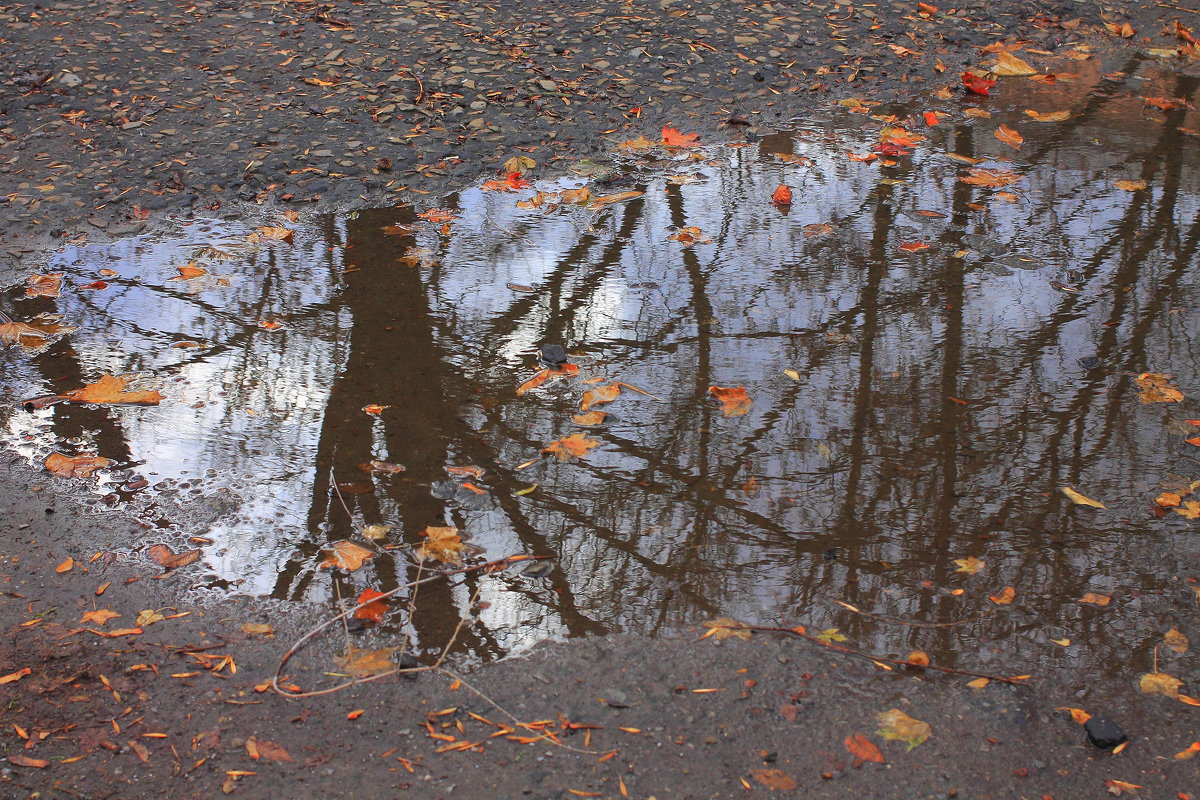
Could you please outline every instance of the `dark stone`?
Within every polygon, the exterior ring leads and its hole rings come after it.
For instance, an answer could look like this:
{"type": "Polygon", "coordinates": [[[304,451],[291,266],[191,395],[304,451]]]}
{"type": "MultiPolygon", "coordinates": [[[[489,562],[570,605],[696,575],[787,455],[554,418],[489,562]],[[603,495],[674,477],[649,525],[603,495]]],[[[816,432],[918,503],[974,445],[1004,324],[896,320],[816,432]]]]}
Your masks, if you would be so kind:
{"type": "Polygon", "coordinates": [[[1092,716],[1084,725],[1088,740],[1092,745],[1100,749],[1109,750],[1127,741],[1127,736],[1119,725],[1102,716],[1092,716]]]}

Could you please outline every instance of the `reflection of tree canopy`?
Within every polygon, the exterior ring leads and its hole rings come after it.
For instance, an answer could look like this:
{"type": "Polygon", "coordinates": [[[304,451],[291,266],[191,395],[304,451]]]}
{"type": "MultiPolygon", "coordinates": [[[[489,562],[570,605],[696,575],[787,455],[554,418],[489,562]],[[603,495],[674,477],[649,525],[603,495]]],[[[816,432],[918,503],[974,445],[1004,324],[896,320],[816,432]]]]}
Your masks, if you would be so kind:
{"type": "MultiPolygon", "coordinates": [[[[1072,665],[1096,668],[1140,643],[1144,622],[1084,611],[1075,601],[1085,592],[1146,593],[1140,612],[1167,618],[1174,611],[1163,587],[1196,551],[1177,542],[1180,521],[1148,519],[1143,510],[1158,479],[1199,472],[1169,438],[1161,409],[1139,407],[1121,372],[1169,371],[1186,391],[1200,375],[1187,331],[1196,329],[1194,264],[1200,236],[1200,194],[1173,116],[1156,128],[1119,125],[1129,100],[1113,92],[1085,100],[1068,123],[1027,129],[1018,202],[1006,203],[955,179],[967,170],[941,153],[989,157],[1002,148],[976,124],[961,124],[889,170],[846,160],[845,151],[869,143],[872,132],[799,134],[785,145],[814,166],[784,168],[750,150],[721,150],[693,172],[705,180],[681,185],[654,171],[637,178],[645,196],[598,212],[518,210],[513,195],[470,192],[456,199],[461,218],[444,234],[431,225],[406,238],[380,232],[406,212],[377,212],[312,233],[306,256],[280,245],[239,266],[233,294],[188,296],[141,286],[131,307],[90,305],[91,329],[121,324],[153,353],[181,335],[213,342],[197,355],[141,363],[221,366],[207,374],[228,391],[220,398],[207,385],[210,429],[197,432],[195,459],[282,488],[278,502],[306,504],[272,528],[248,531],[249,516],[229,528],[230,550],[266,574],[282,563],[274,591],[288,597],[326,596],[330,578],[315,569],[321,543],[353,535],[362,523],[394,523],[398,542],[415,543],[425,525],[455,523],[493,556],[522,551],[555,557],[558,566],[544,582],[494,578],[481,595],[491,605],[464,646],[489,656],[541,636],[627,630],[654,632],[715,614],[838,625],[880,651],[932,650],[943,662],[967,648],[975,659],[994,657],[985,644],[1005,637],[1003,661],[1025,670],[1054,663],[1045,641],[1066,634],[1090,644],[1072,665]],[[530,350],[543,341],[564,342],[590,377],[612,377],[651,391],[662,403],[626,392],[597,436],[606,445],[581,461],[516,470],[547,442],[578,429],[569,421],[583,387],[556,387],[517,399],[512,390],[531,370],[530,350]],[[438,488],[450,463],[473,463],[488,470],[486,500],[471,504],[438,488]],[[373,458],[403,462],[409,472],[346,498],[350,520],[330,484],[368,481],[356,466],[373,458]],[[705,393],[710,385],[746,385],[754,402],[750,415],[726,421],[705,393]],[[971,622],[945,628],[887,624],[838,612],[831,598],[911,623],[971,622]],[[1108,514],[1073,509],[1056,492],[1067,484],[1106,498],[1108,514]],[[279,452],[278,421],[296,413],[292,456],[272,465],[254,451],[279,452]],[[1122,193],[1110,185],[1114,160],[1151,184],[1152,192],[1122,193]],[[438,263],[425,272],[394,261],[415,244],[435,250],[438,263]],[[148,301],[187,325],[134,328],[148,301]],[[715,242],[684,248],[666,234],[694,224],[715,242]],[[785,178],[798,198],[787,217],[766,201],[785,178]],[[256,318],[288,318],[290,331],[274,338],[253,329],[256,318]],[[971,554],[988,562],[975,579],[956,575],[954,561],[971,554]],[[1019,602],[999,613],[985,599],[1009,584],[1019,602]],[[360,413],[368,402],[395,407],[377,419],[360,413]],[[933,247],[912,255],[896,246],[916,239],[933,247]],[[811,223],[832,224],[832,235],[806,236],[811,223]],[[539,490],[517,498],[513,490],[537,482],[539,490]],[[248,404],[263,421],[245,420],[248,404]]],[[[454,622],[475,583],[423,596],[412,635],[431,643],[454,622]]],[[[388,589],[413,571],[384,559],[340,587],[342,597],[360,591],[363,578],[388,589]]],[[[128,430],[134,455],[162,433],[147,420],[128,430]]],[[[1195,82],[1181,77],[1168,93],[1191,98],[1195,82]]]]}

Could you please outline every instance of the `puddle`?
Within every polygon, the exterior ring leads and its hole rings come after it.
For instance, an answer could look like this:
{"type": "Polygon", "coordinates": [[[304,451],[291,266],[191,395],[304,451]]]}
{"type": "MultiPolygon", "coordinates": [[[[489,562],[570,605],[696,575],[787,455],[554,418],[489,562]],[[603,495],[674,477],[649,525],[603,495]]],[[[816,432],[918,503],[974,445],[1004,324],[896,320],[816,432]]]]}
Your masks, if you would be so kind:
{"type": "Polygon", "coordinates": [[[537,183],[544,193],[588,185],[593,196],[643,193],[602,207],[517,208],[533,191],[468,191],[442,201],[453,222],[425,222],[404,207],[292,224],[292,241],[253,240],[254,228],[236,220],[195,222],[180,239],[67,248],[51,266],[65,276],[60,298],[28,298],[10,290],[2,308],[20,321],[52,311],[79,329],[39,353],[0,349],[6,395],[17,400],[75,389],[105,373],[142,373],[166,398],[155,407],[54,406],[3,411],[4,442],[39,466],[51,452],[100,454],[117,462],[89,484],[89,503],[132,511],[152,525],[144,543],[204,537],[202,585],[279,598],[322,602],[393,587],[416,574],[403,547],[349,575],[319,569],[322,548],[371,524],[392,525],[387,544],[416,544],[426,526],[456,526],[491,559],[520,552],[553,559],[545,574],[465,578],[451,587],[422,589],[412,620],[398,602],[384,630],[408,634],[420,650],[436,651],[462,612],[474,617],[457,648],[487,661],[545,639],[626,631],[658,634],[716,616],[840,629],[855,646],[885,655],[924,649],[939,663],[1013,674],[1064,671],[1081,681],[1146,669],[1164,631],[1194,618],[1199,523],[1154,507],[1157,494],[1200,477],[1188,419],[1199,418],[1200,194],[1195,111],[1159,111],[1141,97],[1194,97],[1196,81],[1132,62],[1126,75],[1105,78],[1072,62],[1073,82],[1005,82],[997,97],[932,101],[920,108],[841,108],[744,145],[628,154],[609,178],[537,183]],[[517,396],[544,342],[564,344],[580,373],[517,396]],[[583,392],[618,381],[625,387],[595,428],[575,424],[583,392]],[[1134,375],[1166,372],[1187,397],[1182,403],[1141,404],[1134,375]],[[580,458],[562,461],[539,452],[553,441],[579,432],[599,443],[580,458]],[[746,387],[749,413],[726,418],[708,387],[746,387]],[[879,147],[887,113],[923,139],[879,147]],[[1016,181],[990,189],[961,179],[1004,171],[1016,181]],[[1019,150],[992,136],[1002,122],[1025,138],[1019,150]],[[780,182],[795,195],[785,214],[769,201],[780,182]],[[1062,486],[1105,503],[1106,510],[1071,504],[1062,486]],[[1064,122],[1035,122],[1023,110],[1071,112],[1064,122]],[[370,461],[403,464],[399,475],[364,472],[370,461]],[[1079,602],[1089,592],[1114,598],[1107,608],[1079,602]],[[171,280],[188,263],[207,271],[189,280],[171,280]],[[959,570],[969,556],[986,563],[975,576],[959,570]],[[480,466],[482,476],[451,474],[446,468],[480,466]],[[668,237],[695,225],[692,245],[668,237]],[[991,119],[963,115],[968,105],[990,110],[991,119]],[[1146,181],[1146,189],[1119,189],[1116,181],[1146,181]],[[993,603],[1011,585],[1012,604],[993,603]],[[945,112],[931,128],[923,112],[945,112]]]}

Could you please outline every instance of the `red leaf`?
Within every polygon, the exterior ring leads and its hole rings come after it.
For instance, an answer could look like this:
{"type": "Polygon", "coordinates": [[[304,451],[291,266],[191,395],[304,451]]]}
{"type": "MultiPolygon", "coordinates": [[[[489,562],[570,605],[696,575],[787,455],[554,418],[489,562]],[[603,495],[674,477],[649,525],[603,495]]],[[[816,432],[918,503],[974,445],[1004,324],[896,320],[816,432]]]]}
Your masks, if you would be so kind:
{"type": "Polygon", "coordinates": [[[357,597],[357,605],[367,603],[353,613],[354,618],[380,623],[384,620],[387,610],[386,602],[374,598],[382,597],[385,593],[367,588],[357,597]]]}
{"type": "Polygon", "coordinates": [[[699,145],[699,134],[685,134],[675,128],[665,125],[662,128],[662,145],[672,147],[681,147],[685,148],[696,147],[699,145]]]}
{"type": "Polygon", "coordinates": [[[986,96],[990,95],[990,89],[996,85],[996,80],[982,77],[970,72],[964,72],[961,76],[961,80],[966,89],[972,93],[986,96]]]}
{"type": "Polygon", "coordinates": [[[780,184],[774,192],[772,196],[772,203],[777,206],[786,206],[791,205],[793,197],[791,188],[784,184],[780,184]]]}
{"type": "Polygon", "coordinates": [[[860,735],[852,735],[845,738],[845,746],[850,753],[855,756],[853,767],[857,768],[863,763],[868,761],[878,763],[885,763],[885,759],[877,746],[864,736],[860,735]]]}

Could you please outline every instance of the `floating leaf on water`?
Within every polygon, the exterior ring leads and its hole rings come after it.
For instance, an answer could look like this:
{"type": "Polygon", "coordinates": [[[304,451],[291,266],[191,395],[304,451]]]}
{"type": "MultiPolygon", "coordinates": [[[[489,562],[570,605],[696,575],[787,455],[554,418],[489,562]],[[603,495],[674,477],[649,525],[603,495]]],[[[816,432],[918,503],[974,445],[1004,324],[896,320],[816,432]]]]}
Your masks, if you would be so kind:
{"type": "Polygon", "coordinates": [[[582,458],[591,449],[600,445],[599,441],[588,437],[582,433],[575,433],[561,438],[550,443],[540,451],[544,454],[554,455],[561,461],[567,461],[573,458],[582,458]]]}
{"type": "Polygon", "coordinates": [[[1065,486],[1061,488],[1062,493],[1070,499],[1074,503],[1078,505],[1084,505],[1102,509],[1106,508],[1105,504],[1087,497],[1078,492],[1072,488],[1065,486]]]}
{"type": "Polygon", "coordinates": [[[293,243],[294,232],[290,229],[284,227],[272,226],[261,227],[256,229],[257,234],[262,238],[266,239],[282,241],[289,243],[293,243]]]}
{"type": "Polygon", "coordinates": [[[1117,188],[1126,191],[1132,192],[1146,189],[1148,184],[1145,180],[1117,180],[1112,184],[1117,188]]]}
{"type": "Polygon", "coordinates": [[[397,474],[405,471],[406,469],[403,465],[376,460],[373,460],[359,466],[361,470],[374,474],[397,474]]]}
{"type": "Polygon", "coordinates": [[[791,188],[784,184],[780,184],[773,193],[771,200],[772,204],[779,206],[787,206],[791,205],[793,198],[793,194],[791,188]]]}
{"type": "Polygon", "coordinates": [[[359,648],[351,645],[341,654],[335,656],[335,662],[344,674],[354,677],[370,677],[383,674],[395,669],[395,665],[391,657],[397,648],[389,647],[374,649],[359,648]]]}
{"type": "Polygon", "coordinates": [[[794,381],[800,381],[801,377],[799,372],[791,368],[782,370],[783,374],[788,377],[794,381]]]}
{"type": "Polygon", "coordinates": [[[452,526],[429,526],[421,533],[427,540],[414,552],[419,560],[434,560],[444,563],[461,564],[464,551],[466,546],[463,542],[457,528],[452,526]]]}
{"type": "Polygon", "coordinates": [[[973,168],[968,170],[969,174],[959,179],[960,181],[968,184],[981,186],[989,188],[999,188],[1014,184],[1022,180],[1022,176],[1014,171],[983,168],[973,168]]]}
{"type": "Polygon", "coordinates": [[[802,228],[803,234],[807,237],[818,237],[832,233],[834,230],[833,226],[826,223],[814,223],[806,225],[802,228]]]}
{"type": "Polygon", "coordinates": [[[626,191],[622,192],[593,198],[587,207],[593,211],[612,204],[628,201],[644,195],[643,191],[626,191]]]}
{"type": "Polygon", "coordinates": [[[323,568],[329,568],[340,569],[352,572],[362,567],[364,563],[374,558],[376,554],[374,550],[348,540],[339,540],[330,544],[328,550],[324,551],[325,555],[319,566],[323,568]]]}
{"type": "Polygon", "coordinates": [[[927,740],[932,732],[930,725],[924,722],[911,717],[898,709],[893,709],[881,713],[876,717],[881,727],[876,733],[886,739],[905,742],[910,750],[927,740]]]}
{"type": "Polygon", "coordinates": [[[994,137],[998,140],[1015,148],[1019,149],[1024,142],[1023,136],[1015,129],[1007,125],[1001,124],[998,129],[994,132],[994,137]]]}
{"type": "Polygon", "coordinates": [[[87,478],[92,477],[95,471],[109,465],[112,460],[99,456],[77,456],[71,457],[56,452],[50,454],[44,462],[45,468],[55,475],[68,478],[87,478]]]}
{"type": "Polygon", "coordinates": [[[106,373],[93,383],[81,388],[64,393],[62,397],[67,400],[73,402],[98,404],[157,405],[163,397],[157,390],[141,391],[129,391],[125,388],[134,379],[132,375],[116,376],[106,373]]]}
{"type": "Polygon", "coordinates": [[[371,541],[381,541],[387,538],[393,529],[391,525],[375,523],[366,525],[361,529],[360,534],[362,537],[371,541]]]}
{"type": "Polygon", "coordinates": [[[356,598],[356,605],[361,606],[354,611],[353,618],[382,623],[388,610],[385,600],[376,600],[386,594],[373,589],[367,588],[356,598]]]}
{"type": "Polygon", "coordinates": [[[832,644],[838,642],[843,642],[848,640],[844,634],[840,633],[839,629],[835,627],[826,629],[817,634],[816,638],[820,641],[826,644],[832,644]]]}
{"type": "Polygon", "coordinates": [[[955,559],[953,562],[957,567],[956,571],[970,575],[976,574],[985,567],[986,562],[973,556],[969,556],[961,559],[955,559]]]}
{"type": "Polygon", "coordinates": [[[581,403],[581,411],[586,412],[596,405],[612,402],[618,398],[621,392],[621,385],[616,382],[585,391],[581,403]]]}
{"type": "Polygon", "coordinates": [[[1039,122],[1059,122],[1071,118],[1071,111],[1063,110],[1048,112],[1039,112],[1029,109],[1024,112],[1032,119],[1039,122]]]}
{"type": "Polygon", "coordinates": [[[745,415],[749,412],[752,402],[743,386],[729,387],[710,386],[707,391],[722,403],[722,410],[725,417],[732,417],[745,415]]]}
{"type": "Polygon", "coordinates": [[[61,324],[62,315],[43,313],[26,322],[13,321],[9,322],[0,321],[0,344],[17,345],[31,352],[39,351],[63,336],[75,331],[77,327],[61,324]]]}
{"type": "Polygon", "coordinates": [[[597,426],[604,422],[608,414],[601,411],[590,411],[573,415],[572,420],[574,423],[585,426],[597,426]]]}
{"type": "Polygon", "coordinates": [[[700,638],[714,637],[718,641],[730,638],[735,638],[747,641],[751,638],[752,631],[746,624],[727,617],[723,617],[702,622],[702,626],[708,629],[700,638]]]}
{"type": "Polygon", "coordinates": [[[1147,372],[1139,375],[1134,380],[1140,390],[1139,401],[1144,404],[1164,402],[1182,402],[1185,396],[1182,392],[1171,384],[1169,374],[1147,372]]]}
{"type": "Polygon", "coordinates": [[[58,298],[61,292],[63,273],[51,273],[49,274],[35,274],[28,276],[24,293],[27,298],[37,297],[58,298]]]}
{"type": "Polygon", "coordinates": [[[989,595],[989,600],[998,605],[1007,605],[1012,603],[1016,595],[1015,587],[1009,586],[1003,589],[998,595],[989,595]]]}

